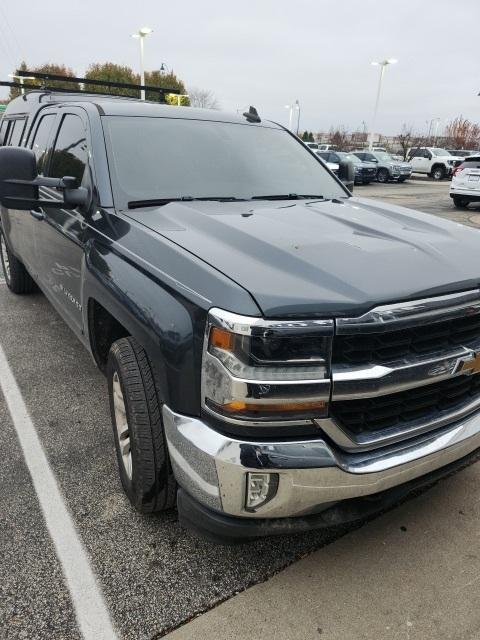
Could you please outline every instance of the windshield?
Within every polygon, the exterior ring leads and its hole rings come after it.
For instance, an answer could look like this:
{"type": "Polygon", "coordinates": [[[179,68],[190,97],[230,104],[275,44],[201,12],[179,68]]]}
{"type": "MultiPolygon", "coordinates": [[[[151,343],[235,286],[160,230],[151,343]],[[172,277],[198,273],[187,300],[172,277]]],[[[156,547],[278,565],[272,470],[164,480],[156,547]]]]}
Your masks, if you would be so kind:
{"type": "Polygon", "coordinates": [[[336,152],[336,153],[341,159],[341,160],[354,162],[352,163],[356,164],[361,164],[362,162],[356,155],[343,152],[336,152]]]}
{"type": "Polygon", "coordinates": [[[109,160],[117,207],[123,209],[133,202],[164,199],[212,198],[241,199],[284,194],[305,194],[333,198],[342,198],[348,195],[316,158],[299,142],[286,131],[276,127],[185,119],[142,117],[109,116],[103,118],[107,141],[109,160]]]}
{"type": "Polygon", "coordinates": [[[377,159],[382,162],[390,162],[394,161],[393,157],[389,154],[386,152],[377,152],[374,154],[377,159]]]}
{"type": "Polygon", "coordinates": [[[430,149],[431,153],[435,156],[447,156],[451,155],[447,150],[440,148],[434,148],[430,149]]]}

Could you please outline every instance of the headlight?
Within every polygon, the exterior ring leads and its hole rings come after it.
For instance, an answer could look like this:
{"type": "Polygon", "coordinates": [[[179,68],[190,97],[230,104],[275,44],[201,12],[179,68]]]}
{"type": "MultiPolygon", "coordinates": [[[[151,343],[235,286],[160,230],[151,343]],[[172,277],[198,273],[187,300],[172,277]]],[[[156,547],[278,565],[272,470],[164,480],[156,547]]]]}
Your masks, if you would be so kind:
{"type": "Polygon", "coordinates": [[[302,422],[326,415],[330,389],[330,367],[333,320],[270,321],[259,318],[241,316],[218,309],[214,309],[209,312],[204,344],[202,368],[202,404],[204,409],[230,422],[247,422],[251,424],[259,424],[298,421],[302,422]]]}

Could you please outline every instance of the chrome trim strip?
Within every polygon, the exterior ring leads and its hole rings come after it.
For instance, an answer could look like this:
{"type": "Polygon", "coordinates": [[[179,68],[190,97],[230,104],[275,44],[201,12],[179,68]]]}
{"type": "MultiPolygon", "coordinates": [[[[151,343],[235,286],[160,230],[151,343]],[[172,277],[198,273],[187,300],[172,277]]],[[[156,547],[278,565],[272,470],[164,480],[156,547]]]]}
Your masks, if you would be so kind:
{"type": "Polygon", "coordinates": [[[241,316],[237,314],[217,308],[212,308],[209,312],[209,321],[210,325],[220,326],[234,333],[248,336],[258,333],[258,329],[264,329],[272,331],[279,329],[282,333],[289,332],[293,334],[309,332],[313,332],[319,336],[333,336],[334,330],[334,321],[331,319],[322,319],[316,320],[312,319],[298,320],[267,320],[261,317],[257,317],[241,316]]]}
{"type": "Polygon", "coordinates": [[[317,425],[333,442],[344,450],[354,452],[367,451],[377,448],[386,446],[415,437],[421,434],[438,429],[464,418],[475,412],[480,410],[480,398],[478,398],[452,412],[444,412],[433,419],[427,420],[417,420],[401,426],[370,433],[354,434],[347,431],[333,418],[317,419],[313,420],[317,425]]]}
{"type": "Polygon", "coordinates": [[[454,462],[480,447],[480,417],[477,413],[443,429],[391,446],[365,453],[348,454],[339,452],[323,440],[288,442],[245,442],[222,435],[197,418],[176,414],[164,405],[163,416],[168,447],[180,453],[188,464],[179,469],[176,460],[172,459],[174,473],[180,485],[189,493],[208,506],[235,516],[268,518],[298,516],[320,511],[325,504],[379,492],[404,483],[454,462]],[[245,472],[260,469],[273,471],[279,475],[279,485],[276,497],[253,513],[245,512],[245,472]],[[214,496],[210,490],[212,483],[219,487],[219,496],[214,496]],[[209,488],[208,494],[204,489],[204,481],[209,488]],[[189,467],[196,473],[189,474],[189,467]]]}
{"type": "Polygon", "coordinates": [[[346,317],[336,319],[336,335],[350,335],[358,333],[372,333],[393,330],[415,325],[419,325],[446,320],[468,314],[480,313],[480,289],[407,302],[383,305],[378,306],[359,317],[346,317]]]}
{"type": "MultiPolygon", "coordinates": [[[[458,347],[438,356],[425,359],[405,360],[397,363],[386,365],[373,365],[366,367],[358,368],[332,365],[332,401],[377,397],[427,385],[444,380],[463,373],[455,372],[460,358],[474,358],[475,350],[464,347],[458,347]]],[[[480,349],[480,339],[477,347],[480,349]]]]}

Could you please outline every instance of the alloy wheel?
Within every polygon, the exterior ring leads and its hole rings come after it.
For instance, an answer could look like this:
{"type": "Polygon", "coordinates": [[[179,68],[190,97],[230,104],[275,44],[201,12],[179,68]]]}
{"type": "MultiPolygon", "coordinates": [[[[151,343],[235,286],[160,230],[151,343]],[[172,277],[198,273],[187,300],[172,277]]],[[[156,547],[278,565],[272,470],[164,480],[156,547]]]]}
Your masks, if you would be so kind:
{"type": "Polygon", "coordinates": [[[3,233],[0,232],[0,248],[1,258],[4,274],[6,280],[9,284],[11,275],[9,258],[6,244],[5,239],[3,233]]]}
{"type": "Polygon", "coordinates": [[[125,403],[118,373],[116,370],[113,376],[113,384],[112,386],[116,428],[121,457],[127,475],[130,480],[132,479],[132,457],[130,441],[130,435],[127,416],[125,403]]]}

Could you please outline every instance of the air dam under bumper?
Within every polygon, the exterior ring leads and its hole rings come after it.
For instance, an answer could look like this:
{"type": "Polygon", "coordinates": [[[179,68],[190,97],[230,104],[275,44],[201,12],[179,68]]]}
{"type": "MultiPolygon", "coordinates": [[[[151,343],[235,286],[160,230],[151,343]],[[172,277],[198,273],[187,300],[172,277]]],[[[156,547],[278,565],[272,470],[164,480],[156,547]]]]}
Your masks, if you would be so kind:
{"type": "MultiPolygon", "coordinates": [[[[435,471],[447,468],[480,448],[480,413],[478,412],[444,428],[391,446],[360,453],[348,454],[336,449],[323,439],[279,442],[244,442],[219,433],[197,418],[180,415],[163,406],[164,426],[173,470],[181,489],[179,500],[179,509],[195,509],[204,518],[211,514],[212,524],[225,516],[230,523],[237,522],[241,538],[242,525],[261,523],[261,533],[251,533],[260,527],[246,527],[246,537],[280,532],[277,519],[298,519],[300,530],[305,530],[304,521],[327,510],[340,501],[348,501],[385,492],[401,485],[408,487],[415,480],[423,477],[444,475],[435,471]],[[260,472],[278,473],[278,489],[274,498],[254,511],[245,510],[246,472],[260,472]],[[268,531],[268,520],[272,526],[268,531]]],[[[327,518],[317,518],[319,527],[334,524],[327,518]]],[[[289,524],[288,531],[296,530],[289,524]]]]}

